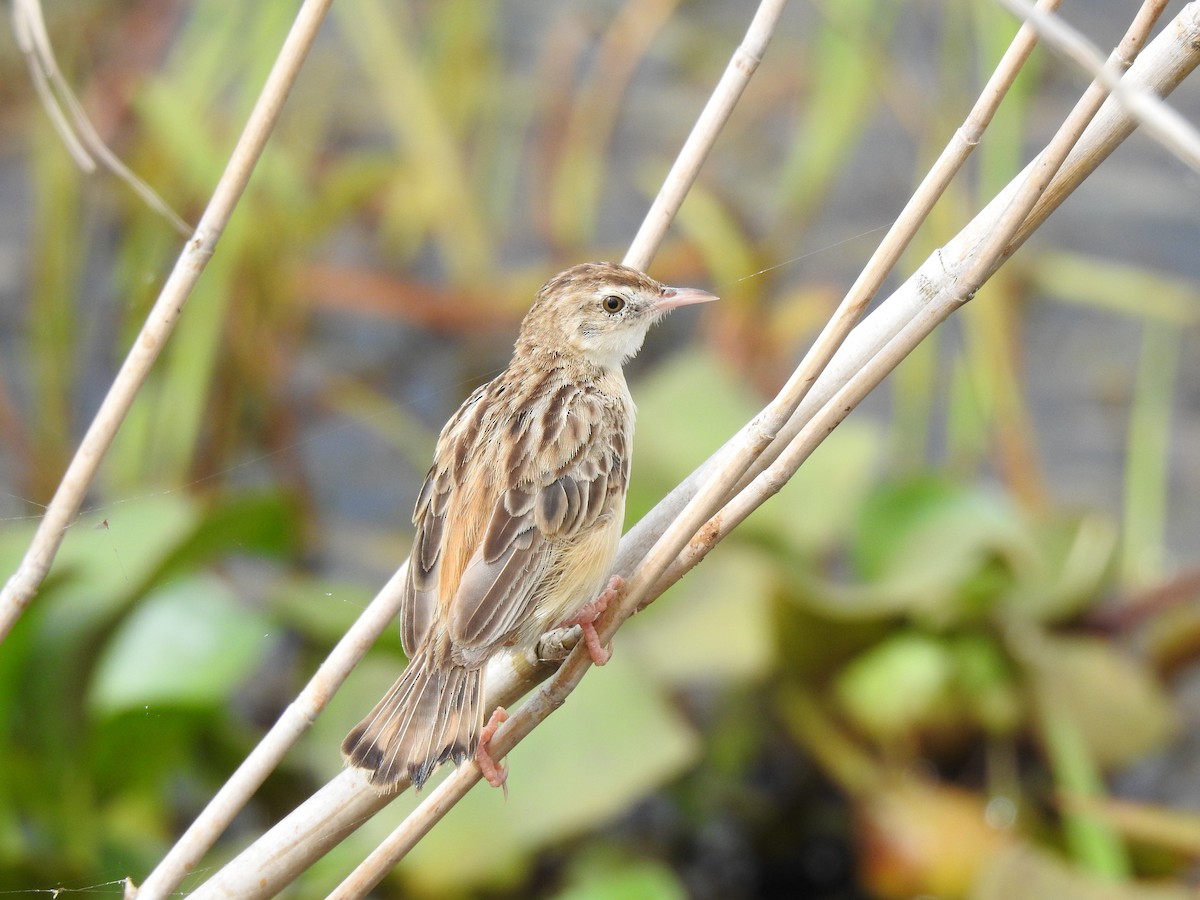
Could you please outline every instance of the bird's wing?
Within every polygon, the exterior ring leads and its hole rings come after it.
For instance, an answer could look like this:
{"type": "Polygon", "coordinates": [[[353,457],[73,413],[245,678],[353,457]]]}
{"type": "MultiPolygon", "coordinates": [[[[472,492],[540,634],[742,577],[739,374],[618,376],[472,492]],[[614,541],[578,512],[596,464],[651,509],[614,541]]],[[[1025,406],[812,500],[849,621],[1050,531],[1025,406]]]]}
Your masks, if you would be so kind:
{"type": "Polygon", "coordinates": [[[447,516],[455,491],[462,491],[460,482],[467,456],[476,449],[473,444],[478,434],[480,414],[486,406],[485,399],[494,382],[477,388],[460,407],[442,429],[434,462],[426,476],[416,502],[412,519],[415,526],[415,534],[400,610],[401,636],[405,653],[411,658],[428,633],[436,617],[445,546],[447,516]]]}
{"type": "Polygon", "coordinates": [[[412,658],[431,627],[436,615],[438,586],[442,555],[442,542],[451,487],[448,471],[430,468],[418,498],[414,515],[416,530],[401,602],[400,615],[402,644],[407,655],[412,658]]]}
{"type": "Polygon", "coordinates": [[[602,517],[612,514],[614,500],[624,495],[630,465],[624,414],[589,387],[564,382],[544,404],[522,405],[521,410],[535,409],[535,413],[519,414],[506,424],[504,451],[496,460],[501,487],[451,601],[447,621],[452,642],[463,651],[484,649],[504,644],[527,622],[541,594],[549,587],[543,582],[554,565],[555,551],[591,529],[602,517]]]}

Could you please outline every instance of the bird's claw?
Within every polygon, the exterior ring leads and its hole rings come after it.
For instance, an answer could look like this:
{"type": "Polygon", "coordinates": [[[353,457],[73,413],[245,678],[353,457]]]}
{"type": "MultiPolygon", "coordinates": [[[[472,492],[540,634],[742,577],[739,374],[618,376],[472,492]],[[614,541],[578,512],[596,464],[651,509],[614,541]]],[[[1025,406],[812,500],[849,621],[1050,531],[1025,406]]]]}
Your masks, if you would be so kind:
{"type": "Polygon", "coordinates": [[[594,664],[603,667],[611,658],[612,653],[601,644],[594,622],[605,612],[610,604],[625,587],[625,581],[621,576],[613,575],[604,590],[593,600],[585,604],[569,619],[563,622],[560,627],[580,625],[586,646],[594,664]]]}
{"type": "Polygon", "coordinates": [[[499,763],[491,756],[488,745],[500,725],[508,719],[507,711],[502,707],[498,706],[491,715],[488,721],[481,731],[475,754],[476,760],[484,779],[493,787],[502,788],[506,801],[508,796],[508,791],[506,781],[508,774],[508,767],[499,763]]]}

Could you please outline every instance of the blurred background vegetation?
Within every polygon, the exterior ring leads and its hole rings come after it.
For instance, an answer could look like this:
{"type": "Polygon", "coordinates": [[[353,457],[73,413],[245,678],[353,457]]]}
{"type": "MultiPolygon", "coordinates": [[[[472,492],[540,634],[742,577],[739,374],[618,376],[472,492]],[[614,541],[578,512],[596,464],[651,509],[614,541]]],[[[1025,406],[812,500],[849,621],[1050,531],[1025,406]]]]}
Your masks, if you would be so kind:
{"type": "MultiPolygon", "coordinates": [[[[512,758],[511,799],[478,790],[379,888],[378,896],[1161,898],[1191,896],[1200,857],[1200,419],[1198,178],[1136,134],[982,292],[830,438],[795,480],[691,576],[619,634],[615,657],[512,758]]],[[[0,890],[22,894],[64,887],[117,896],[123,876],[143,877],[257,740],[408,550],[409,512],[438,428],[470,389],[500,369],[533,291],[553,271],[588,258],[620,258],[665,170],[748,22],[749,5],[665,0],[534,2],[339,0],[231,226],[118,440],[38,599],[0,650],[0,890]]],[[[757,409],[787,374],[966,110],[1016,28],[987,1],[797,0],[651,272],[665,281],[714,287],[723,302],[662,327],[632,371],[639,421],[631,522],[757,409]]],[[[77,172],[38,105],[10,34],[0,36],[0,576],[11,573],[79,438],[180,247],[177,234],[114,181],[77,172]]],[[[46,5],[57,56],[106,140],[187,219],[197,220],[294,13],[295,4],[80,0],[46,5]]],[[[947,238],[1035,152],[1086,82],[1074,69],[1039,54],[905,263],[906,272],[947,238]]],[[[387,635],[189,883],[193,885],[341,768],[338,741],[404,665],[396,632],[387,635]]],[[[291,896],[321,896],[399,819],[404,798],[317,865],[291,896]]],[[[1068,11],[1103,46],[1118,40],[1130,11],[1114,0],[1068,11]]],[[[1196,122],[1200,91],[1186,82],[1173,101],[1196,122]]]]}

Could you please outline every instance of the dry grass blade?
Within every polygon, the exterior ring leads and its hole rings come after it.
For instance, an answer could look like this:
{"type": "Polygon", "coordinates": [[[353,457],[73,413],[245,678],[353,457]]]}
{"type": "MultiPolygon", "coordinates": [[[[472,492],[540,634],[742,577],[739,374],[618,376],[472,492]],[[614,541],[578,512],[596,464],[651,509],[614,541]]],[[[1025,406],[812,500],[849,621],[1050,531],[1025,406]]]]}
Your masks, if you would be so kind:
{"type": "Polygon", "coordinates": [[[170,335],[191,292],[210,259],[246,185],[332,0],[305,0],[192,239],[185,246],[66,471],[16,572],[0,592],[0,643],[5,638],[46,577],[66,530],[74,519],[104,457],[165,342],[170,335]]]}
{"type": "Polygon", "coordinates": [[[74,93],[59,70],[47,32],[39,0],[14,0],[12,14],[18,46],[26,59],[34,85],[43,106],[72,157],[84,172],[95,172],[98,163],[127,184],[149,207],[162,216],[185,238],[191,235],[193,229],[149,185],[134,173],[115,155],[98,134],[74,93]]]}

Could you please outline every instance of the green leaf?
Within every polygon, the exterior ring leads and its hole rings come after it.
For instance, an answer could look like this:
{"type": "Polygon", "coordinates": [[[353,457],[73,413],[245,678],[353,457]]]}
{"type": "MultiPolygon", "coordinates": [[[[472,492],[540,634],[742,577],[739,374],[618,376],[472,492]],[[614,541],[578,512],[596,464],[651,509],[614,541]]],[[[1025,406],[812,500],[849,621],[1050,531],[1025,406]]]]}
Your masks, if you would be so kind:
{"type": "Polygon", "coordinates": [[[880,490],[863,507],[859,532],[851,552],[857,571],[896,608],[908,607],[939,624],[985,612],[1010,587],[1013,571],[1028,565],[1036,550],[1028,538],[1028,527],[1006,501],[984,492],[957,486],[940,479],[915,479],[880,490]]]}
{"type": "Polygon", "coordinates": [[[919,633],[905,633],[887,639],[856,659],[839,674],[835,689],[836,696],[846,713],[863,731],[881,741],[888,742],[930,723],[931,717],[941,718],[947,710],[955,661],[943,642],[919,633]]]}
{"type": "Polygon", "coordinates": [[[686,351],[673,356],[636,384],[633,391],[639,409],[634,445],[633,488],[645,494],[648,488],[654,500],[641,502],[647,507],[702,462],[757,411],[759,405],[738,377],[706,352],[686,351]]]}
{"type": "Polygon", "coordinates": [[[566,887],[555,895],[560,900],[681,900],[688,896],[686,889],[672,870],[658,862],[646,860],[632,861],[619,858],[610,853],[593,852],[573,868],[566,887]]]}
{"type": "Polygon", "coordinates": [[[1111,573],[1118,542],[1117,528],[1110,519],[1096,515],[1057,518],[1033,524],[1029,538],[1036,552],[1022,557],[1015,581],[1004,601],[1005,608],[1013,614],[1043,622],[1057,622],[1075,616],[1095,602],[1111,573]]]}
{"type": "Polygon", "coordinates": [[[977,566],[982,555],[1019,546],[1022,542],[1022,527],[1010,505],[999,497],[933,477],[912,479],[882,488],[870,498],[862,510],[861,525],[853,553],[857,570],[867,579],[889,578],[943,581],[953,573],[968,572],[977,566]]]}
{"type": "Polygon", "coordinates": [[[776,577],[770,556],[736,543],[713,554],[643,613],[632,619],[617,637],[618,652],[633,654],[660,680],[673,684],[764,676],[772,666],[775,645],[771,609],[776,577]],[[731,604],[736,604],[737,615],[730,615],[731,604]]]}
{"type": "Polygon", "coordinates": [[[153,495],[107,506],[99,511],[82,515],[68,530],[44,589],[49,601],[46,619],[48,630],[75,635],[103,621],[133,599],[198,524],[202,512],[192,499],[181,493],[153,495]]]}
{"type": "Polygon", "coordinates": [[[888,638],[852,662],[839,675],[834,691],[841,705],[862,730],[885,743],[929,724],[931,719],[942,719],[947,714],[955,663],[946,646],[934,638],[913,632],[888,638]]]}
{"type": "Polygon", "coordinates": [[[964,709],[964,713],[992,734],[1011,734],[1021,726],[1024,712],[1012,668],[995,638],[981,634],[969,633],[952,638],[949,645],[955,663],[955,681],[964,709]]]}
{"type": "Polygon", "coordinates": [[[1161,746],[1176,727],[1175,713],[1167,695],[1146,666],[1102,640],[1094,638],[1047,636],[1025,648],[1032,660],[1038,694],[1046,701],[1049,715],[1069,718],[1081,734],[1089,756],[1103,768],[1118,768],[1161,746]]]}
{"type": "Polygon", "coordinates": [[[249,492],[232,496],[208,508],[191,535],[175,549],[156,576],[158,580],[165,580],[173,575],[187,573],[227,553],[234,553],[259,557],[285,557],[298,551],[301,545],[300,525],[301,512],[291,497],[277,492],[249,492]]]}
{"type": "Polygon", "coordinates": [[[172,583],[151,595],[125,620],[103,652],[90,691],[89,701],[94,711],[105,715],[151,705],[202,705],[223,703],[236,685],[247,677],[270,647],[270,621],[238,603],[228,588],[214,578],[196,578],[172,583]]]}

